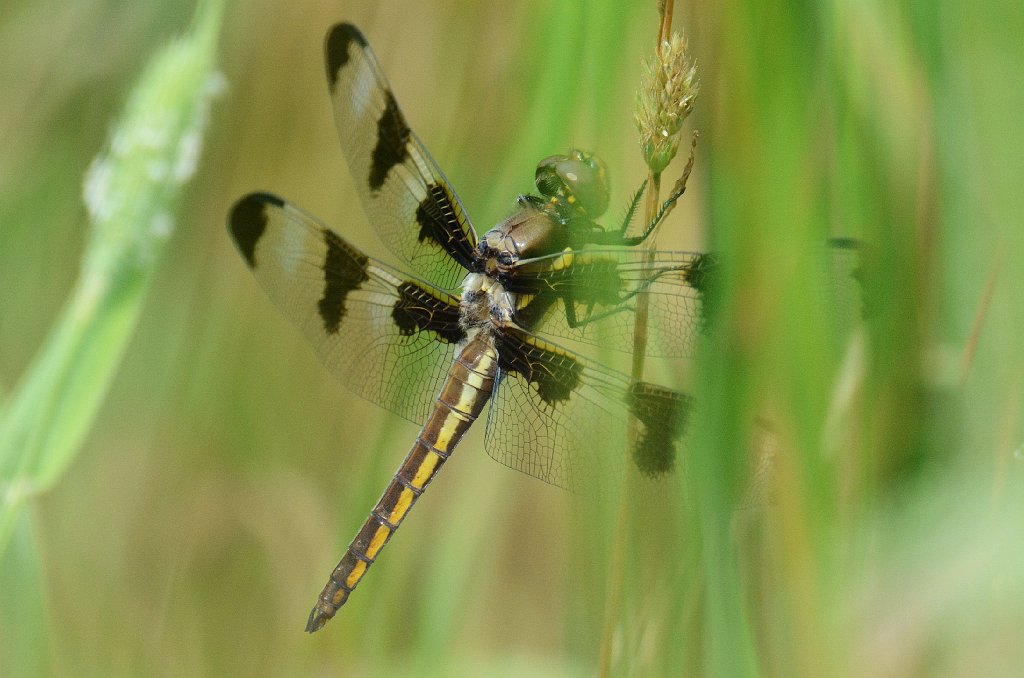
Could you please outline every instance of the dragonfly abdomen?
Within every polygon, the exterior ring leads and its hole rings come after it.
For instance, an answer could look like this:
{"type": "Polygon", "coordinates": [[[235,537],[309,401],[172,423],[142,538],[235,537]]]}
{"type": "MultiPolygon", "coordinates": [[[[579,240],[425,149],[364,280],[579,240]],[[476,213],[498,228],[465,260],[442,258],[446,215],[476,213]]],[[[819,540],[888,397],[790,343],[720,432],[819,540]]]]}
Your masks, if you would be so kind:
{"type": "Polygon", "coordinates": [[[429,483],[482,410],[491,394],[497,368],[497,356],[491,340],[483,334],[478,334],[466,344],[454,362],[438,396],[433,412],[375,507],[349,546],[346,553],[332,573],[309,617],[306,631],[311,633],[320,629],[341,607],[429,483]]]}

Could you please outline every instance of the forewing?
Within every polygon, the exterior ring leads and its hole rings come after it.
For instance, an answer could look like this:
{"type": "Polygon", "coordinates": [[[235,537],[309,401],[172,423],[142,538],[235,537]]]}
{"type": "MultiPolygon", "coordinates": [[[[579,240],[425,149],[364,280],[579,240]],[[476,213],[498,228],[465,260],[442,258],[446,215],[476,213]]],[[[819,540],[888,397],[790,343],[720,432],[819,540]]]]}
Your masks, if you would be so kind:
{"type": "Polygon", "coordinates": [[[385,243],[422,278],[444,289],[453,289],[460,283],[470,265],[476,242],[475,232],[456,194],[428,152],[407,124],[378,63],[364,36],[352,24],[342,23],[330,30],[325,41],[325,60],[336,125],[343,150],[367,215],[385,243]]]}
{"type": "Polygon", "coordinates": [[[459,323],[459,299],[368,257],[314,218],[277,197],[256,192],[240,199],[229,212],[229,229],[236,245],[252,272],[273,301],[305,334],[326,366],[352,391],[417,424],[425,420],[450,366],[457,343],[466,337],[459,323]]]}
{"type": "Polygon", "coordinates": [[[688,357],[695,354],[698,337],[708,323],[713,301],[709,294],[716,262],[711,254],[663,251],[649,252],[618,248],[570,251],[520,262],[508,277],[505,288],[520,295],[516,319],[519,325],[536,333],[632,352],[635,346],[634,333],[637,310],[644,302],[647,306],[647,355],[661,357],[688,357]]]}
{"type": "Polygon", "coordinates": [[[501,330],[495,336],[499,359],[499,376],[490,405],[485,445],[489,454],[499,462],[557,486],[581,493],[608,496],[615,492],[629,464],[634,465],[644,477],[657,478],[673,471],[693,401],[689,396],[645,382],[632,381],[624,375],[583,360],[571,352],[516,330],[501,330]],[[635,434],[627,438],[630,421],[635,421],[635,434]]]}

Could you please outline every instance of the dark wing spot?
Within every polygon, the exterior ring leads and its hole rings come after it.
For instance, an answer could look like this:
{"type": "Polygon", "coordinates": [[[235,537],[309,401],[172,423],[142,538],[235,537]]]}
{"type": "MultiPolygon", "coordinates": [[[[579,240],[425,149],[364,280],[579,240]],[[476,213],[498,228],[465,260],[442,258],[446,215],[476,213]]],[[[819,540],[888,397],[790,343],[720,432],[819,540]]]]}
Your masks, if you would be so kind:
{"type": "Polygon", "coordinates": [[[872,255],[871,251],[864,242],[853,238],[845,237],[829,238],[828,244],[837,250],[845,250],[851,252],[855,255],[856,262],[848,274],[855,282],[861,296],[861,320],[872,320],[877,317],[879,308],[878,303],[879,297],[870,285],[876,278],[872,275],[877,265],[877,255],[872,255]]]}
{"type": "Polygon", "coordinates": [[[417,208],[415,215],[416,222],[420,227],[418,238],[419,243],[433,243],[466,268],[471,268],[474,254],[473,245],[468,239],[464,230],[464,224],[459,218],[454,197],[446,187],[438,183],[432,183],[427,186],[427,194],[417,208]]]}
{"type": "Polygon", "coordinates": [[[386,104],[377,125],[378,139],[372,154],[372,162],[368,179],[370,189],[375,192],[381,188],[391,168],[407,159],[409,155],[407,145],[411,132],[405,121],[392,93],[385,90],[386,104]]]}
{"type": "Polygon", "coordinates": [[[717,260],[715,256],[709,253],[700,253],[683,271],[684,280],[697,292],[701,305],[700,309],[702,329],[706,331],[716,315],[719,291],[718,282],[717,260]]]}
{"type": "Polygon", "coordinates": [[[515,313],[515,321],[518,326],[528,330],[534,330],[555,302],[559,300],[559,296],[549,290],[542,290],[537,292],[523,305],[518,308],[515,313]]]}
{"type": "Polygon", "coordinates": [[[585,254],[577,259],[581,261],[554,273],[554,279],[549,283],[554,289],[559,290],[566,308],[567,318],[572,319],[570,326],[584,325],[591,320],[597,308],[603,313],[621,304],[624,299],[623,293],[625,286],[620,275],[617,262],[613,259],[589,257],[585,254]]]}
{"type": "Polygon", "coordinates": [[[439,339],[448,343],[458,343],[466,338],[466,334],[460,323],[460,310],[458,305],[449,303],[434,296],[414,282],[406,281],[399,285],[397,289],[399,295],[392,312],[392,317],[402,336],[408,336],[425,331],[434,332],[439,339]]]}
{"type": "Polygon", "coordinates": [[[563,304],[567,324],[572,328],[581,327],[599,315],[605,315],[613,311],[624,302],[628,291],[620,273],[617,261],[611,258],[593,257],[584,252],[573,251],[573,264],[556,266],[556,260],[548,260],[547,269],[538,270],[534,264],[526,264],[527,268],[514,268],[501,278],[506,290],[521,295],[535,295],[531,301],[516,312],[516,321],[528,330],[538,326],[544,315],[556,300],[563,304]]]}
{"type": "Polygon", "coordinates": [[[245,259],[250,268],[254,268],[256,264],[255,257],[255,249],[266,228],[267,220],[265,209],[266,203],[281,208],[285,205],[282,199],[266,193],[252,193],[238,200],[232,208],[229,214],[228,227],[238,249],[245,259]]]}
{"type": "Polygon", "coordinates": [[[369,277],[366,270],[368,258],[331,231],[325,229],[323,233],[327,250],[323,266],[325,285],[323,295],[318,304],[318,309],[326,331],[330,334],[336,334],[346,311],[345,304],[346,297],[349,292],[356,289],[369,277]]]}
{"type": "Polygon", "coordinates": [[[642,429],[633,454],[634,462],[642,474],[651,477],[657,477],[671,471],[674,466],[677,453],[675,443],[685,432],[693,399],[678,392],[645,382],[634,382],[627,393],[626,400],[633,417],[640,422],[642,429]]]}
{"type": "Polygon", "coordinates": [[[599,305],[612,306],[621,304],[626,287],[619,270],[618,262],[614,258],[591,255],[584,251],[574,250],[572,264],[567,265],[555,259],[548,260],[547,269],[539,269],[530,263],[526,269],[515,268],[502,279],[507,290],[518,293],[532,293],[553,292],[565,299],[589,306],[599,305]]]}
{"type": "Polygon", "coordinates": [[[361,32],[354,25],[347,23],[342,23],[333,27],[328,33],[325,39],[324,49],[328,83],[331,91],[334,91],[338,77],[339,70],[346,65],[350,57],[349,47],[354,43],[365,49],[368,44],[361,32]]]}
{"type": "Polygon", "coordinates": [[[581,265],[570,267],[569,274],[574,277],[573,284],[574,295],[578,301],[583,301],[589,306],[598,305],[613,306],[621,303],[625,286],[620,274],[617,262],[613,259],[607,258],[595,258],[581,265]]]}
{"type": "Polygon", "coordinates": [[[583,368],[577,360],[566,354],[544,349],[529,342],[516,333],[509,331],[496,332],[495,341],[498,352],[499,368],[506,372],[520,375],[536,388],[539,396],[548,405],[553,406],[568,399],[579,384],[583,368]]]}
{"type": "Polygon", "coordinates": [[[445,232],[446,228],[443,216],[436,200],[435,192],[436,184],[431,184],[428,188],[428,195],[420,202],[415,215],[416,221],[420,227],[418,238],[419,243],[432,242],[444,248],[445,232]]]}

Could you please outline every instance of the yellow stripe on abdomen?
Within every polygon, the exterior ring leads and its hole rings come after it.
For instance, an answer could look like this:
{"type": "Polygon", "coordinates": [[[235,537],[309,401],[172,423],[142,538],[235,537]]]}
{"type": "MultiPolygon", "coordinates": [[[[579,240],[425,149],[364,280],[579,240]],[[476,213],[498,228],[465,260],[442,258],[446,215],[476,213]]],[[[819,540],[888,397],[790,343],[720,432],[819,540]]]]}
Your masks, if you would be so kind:
{"type": "Polygon", "coordinates": [[[436,470],[443,462],[443,458],[431,450],[427,455],[417,470],[410,484],[417,489],[422,489],[433,476],[436,470]]]}
{"type": "Polygon", "coordinates": [[[370,559],[374,559],[386,542],[392,531],[391,529],[384,525],[379,525],[376,530],[373,537],[366,549],[365,555],[370,559]]]}
{"type": "Polygon", "coordinates": [[[397,526],[403,519],[408,510],[410,509],[417,496],[411,489],[403,487],[400,494],[399,499],[389,515],[389,521],[397,526]]]}
{"type": "Polygon", "coordinates": [[[444,414],[445,418],[433,442],[434,447],[444,452],[448,452],[452,446],[452,442],[460,432],[460,424],[469,424],[454,411],[449,411],[444,414]]]}
{"type": "Polygon", "coordinates": [[[345,581],[345,585],[350,589],[355,587],[355,586],[361,578],[367,568],[367,562],[360,560],[358,560],[352,570],[346,578],[345,581]]]}

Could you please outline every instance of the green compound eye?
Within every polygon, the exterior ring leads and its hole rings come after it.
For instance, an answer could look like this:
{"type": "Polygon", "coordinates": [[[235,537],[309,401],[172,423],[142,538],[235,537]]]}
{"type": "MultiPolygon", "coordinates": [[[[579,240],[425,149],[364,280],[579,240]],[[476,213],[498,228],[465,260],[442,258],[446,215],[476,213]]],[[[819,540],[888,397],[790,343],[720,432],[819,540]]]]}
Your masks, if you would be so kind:
{"type": "Polygon", "coordinates": [[[593,154],[573,148],[568,155],[556,155],[546,158],[539,163],[536,171],[535,182],[540,194],[564,209],[582,212],[591,219],[599,217],[607,209],[609,198],[607,173],[604,163],[593,154]]]}

